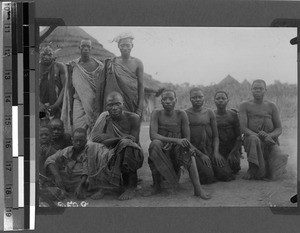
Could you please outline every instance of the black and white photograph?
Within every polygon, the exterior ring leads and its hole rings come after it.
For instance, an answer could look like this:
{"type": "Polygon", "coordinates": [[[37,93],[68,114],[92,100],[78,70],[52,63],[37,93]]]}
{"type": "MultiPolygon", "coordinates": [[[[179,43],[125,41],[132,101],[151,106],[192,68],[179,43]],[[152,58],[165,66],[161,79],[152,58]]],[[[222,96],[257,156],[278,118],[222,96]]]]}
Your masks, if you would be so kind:
{"type": "Polygon", "coordinates": [[[40,27],[39,64],[36,74],[39,80],[39,150],[37,154],[38,186],[38,207],[240,207],[297,207],[297,203],[291,203],[289,198],[297,193],[297,98],[297,47],[289,42],[297,36],[297,28],[243,27],[156,27],[102,26],[60,26],[56,27],[40,27]]]}

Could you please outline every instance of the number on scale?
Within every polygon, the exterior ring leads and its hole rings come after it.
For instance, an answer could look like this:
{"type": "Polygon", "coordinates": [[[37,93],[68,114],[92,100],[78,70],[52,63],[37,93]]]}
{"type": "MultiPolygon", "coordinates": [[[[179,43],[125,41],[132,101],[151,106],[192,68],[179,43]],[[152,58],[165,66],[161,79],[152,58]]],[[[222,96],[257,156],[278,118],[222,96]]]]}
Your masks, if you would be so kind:
{"type": "Polygon", "coordinates": [[[11,49],[9,48],[5,48],[4,51],[4,56],[10,56],[11,54],[11,49]]]}
{"type": "Polygon", "coordinates": [[[11,101],[11,95],[6,95],[5,97],[5,101],[6,103],[10,103],[11,101]]]}
{"type": "Polygon", "coordinates": [[[3,3],[6,5],[8,5],[4,7],[4,10],[9,12],[10,11],[10,7],[8,6],[11,4],[7,4],[3,3]]]}
{"type": "Polygon", "coordinates": [[[12,217],[12,210],[10,208],[6,208],[6,216],[8,217],[12,217]]]}
{"type": "Polygon", "coordinates": [[[5,188],[7,189],[5,191],[6,195],[11,195],[12,193],[12,188],[13,187],[9,186],[5,188]]]}
{"type": "Polygon", "coordinates": [[[10,33],[11,31],[11,26],[9,25],[4,25],[4,32],[6,33],[10,33]]]}
{"type": "Polygon", "coordinates": [[[7,80],[11,79],[11,74],[9,72],[5,72],[4,75],[5,80],[7,80]]]}
{"type": "Polygon", "coordinates": [[[12,162],[10,161],[6,161],[6,170],[11,171],[12,171],[12,162]]]}
{"type": "Polygon", "coordinates": [[[5,148],[9,149],[12,148],[12,144],[11,140],[7,140],[5,143],[5,148]]]}
{"type": "Polygon", "coordinates": [[[5,117],[5,124],[6,126],[10,126],[12,123],[11,117],[7,117],[6,119],[5,117]]]}
{"type": "Polygon", "coordinates": [[[6,20],[8,20],[8,22],[11,18],[11,11],[10,4],[7,4],[4,8],[5,11],[7,11],[7,15],[6,20]]]}

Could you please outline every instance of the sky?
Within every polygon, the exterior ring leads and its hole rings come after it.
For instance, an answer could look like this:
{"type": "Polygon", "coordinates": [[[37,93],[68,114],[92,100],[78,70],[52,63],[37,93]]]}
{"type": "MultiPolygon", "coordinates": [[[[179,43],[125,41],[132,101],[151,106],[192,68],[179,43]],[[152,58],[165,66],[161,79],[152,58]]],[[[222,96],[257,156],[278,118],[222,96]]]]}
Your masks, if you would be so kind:
{"type": "Polygon", "coordinates": [[[272,83],[276,80],[293,84],[297,83],[297,45],[290,45],[290,40],[298,35],[296,28],[231,28],[217,27],[213,28],[203,27],[80,27],[83,29],[97,40],[108,50],[117,55],[121,55],[116,43],[110,41],[116,36],[121,33],[130,32],[136,37],[133,41],[134,46],[131,53],[132,56],[141,59],[144,65],[144,71],[149,74],[154,78],[162,82],[170,82],[174,84],[181,84],[186,82],[192,85],[207,85],[218,83],[228,75],[230,75],[240,82],[246,79],[251,82],[255,79],[260,78],[265,79],[268,84],[272,83]]]}

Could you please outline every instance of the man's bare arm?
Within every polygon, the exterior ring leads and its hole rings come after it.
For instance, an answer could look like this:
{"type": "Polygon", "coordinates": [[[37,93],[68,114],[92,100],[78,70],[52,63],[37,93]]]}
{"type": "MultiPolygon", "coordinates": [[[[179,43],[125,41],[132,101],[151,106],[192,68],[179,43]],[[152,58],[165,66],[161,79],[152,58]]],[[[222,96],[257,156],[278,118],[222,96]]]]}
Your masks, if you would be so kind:
{"type": "Polygon", "coordinates": [[[180,113],[182,128],[182,134],[183,138],[185,138],[190,141],[190,133],[189,122],[188,117],[185,111],[181,111],[180,113]]]}
{"type": "Polygon", "coordinates": [[[257,134],[248,128],[248,119],[247,112],[248,102],[243,102],[245,103],[241,103],[239,110],[240,116],[240,125],[242,133],[243,133],[247,136],[253,135],[257,136],[257,134]]]}
{"type": "MultiPolygon", "coordinates": [[[[98,143],[102,143],[108,146],[114,145],[114,144],[118,142],[121,138],[113,136],[109,134],[103,132],[99,132],[98,135],[94,136],[91,140],[94,142],[98,143]]],[[[133,136],[135,142],[139,143],[139,128],[140,120],[138,116],[132,113],[129,114],[133,114],[128,118],[128,124],[131,124],[131,130],[130,135],[133,136]]]]}
{"type": "Polygon", "coordinates": [[[97,135],[92,138],[91,137],[92,142],[101,143],[109,147],[112,146],[116,145],[120,140],[120,138],[118,137],[116,137],[107,133],[103,131],[104,132],[98,132],[97,135]]]}
{"type": "Polygon", "coordinates": [[[58,98],[55,103],[52,107],[53,109],[54,107],[54,109],[59,107],[63,101],[63,97],[65,88],[66,80],[66,69],[65,65],[61,63],[57,63],[59,70],[59,75],[61,80],[62,86],[62,88],[58,98]]]}
{"type": "MultiPolygon", "coordinates": [[[[46,106],[40,101],[39,102],[39,110],[40,112],[44,112],[48,111],[46,106]]],[[[39,82],[39,86],[40,88],[40,84],[42,79],[42,75],[40,74],[43,72],[41,71],[40,71],[41,73],[40,73],[39,82]]],[[[39,66],[40,70],[43,68],[42,67],[42,66],[39,62],[39,66]]]]}
{"type": "Polygon", "coordinates": [[[222,167],[224,166],[224,160],[222,156],[220,155],[219,150],[219,138],[217,126],[216,119],[215,115],[213,111],[209,109],[210,124],[212,129],[213,145],[213,155],[217,166],[222,167]]]}
{"type": "Polygon", "coordinates": [[[114,138],[116,138],[111,136],[111,135],[103,133],[102,133],[100,134],[99,134],[95,136],[92,138],[92,142],[94,142],[101,143],[102,141],[114,138]]]}
{"type": "Polygon", "coordinates": [[[58,169],[55,164],[52,164],[52,163],[48,165],[47,168],[50,173],[54,178],[59,177],[60,177],[58,169]]]}
{"type": "MultiPolygon", "coordinates": [[[[68,64],[67,66],[68,76],[67,74],[68,82],[68,86],[64,87],[67,88],[68,88],[70,101],[70,109],[73,115],[73,105],[74,100],[73,98],[75,91],[75,90],[72,83],[73,68],[72,64],[68,64]]],[[[73,116],[72,114],[71,116],[71,122],[73,118],[73,116]]]]}
{"type": "Polygon", "coordinates": [[[138,143],[139,143],[139,139],[140,127],[140,120],[138,116],[134,114],[133,113],[130,117],[131,131],[131,137],[132,135],[135,139],[135,142],[138,143]]]}
{"type": "Polygon", "coordinates": [[[214,111],[208,110],[209,111],[210,123],[212,130],[213,144],[214,154],[217,153],[219,153],[219,138],[217,125],[216,120],[215,114],[212,112],[214,111]]]}
{"type": "MultiPolygon", "coordinates": [[[[104,93],[103,92],[103,87],[105,84],[105,76],[106,68],[104,67],[102,71],[99,74],[99,80],[97,81],[96,92],[96,102],[95,100],[96,108],[96,115],[100,115],[105,110],[102,105],[104,93]]],[[[106,61],[105,64],[103,65],[106,65],[106,61]]]]}
{"type": "Polygon", "coordinates": [[[63,158],[63,154],[61,150],[59,150],[54,154],[48,157],[45,162],[45,166],[46,170],[50,172],[50,173],[53,177],[56,184],[59,188],[64,189],[61,176],[60,176],[58,168],[56,164],[56,161],[61,160],[59,159],[63,158]]]}
{"type": "Polygon", "coordinates": [[[234,122],[234,126],[233,124],[235,134],[236,136],[236,138],[234,146],[230,153],[234,154],[240,149],[242,145],[241,132],[240,126],[239,119],[237,114],[234,114],[233,116],[234,122]]]}
{"type": "Polygon", "coordinates": [[[138,64],[136,75],[137,75],[138,87],[138,108],[136,112],[139,116],[141,116],[143,111],[144,97],[144,86],[143,82],[144,82],[143,78],[144,74],[144,70],[143,63],[139,60],[137,60],[138,64]]]}
{"type": "Polygon", "coordinates": [[[274,130],[270,133],[269,134],[270,137],[275,138],[279,137],[281,135],[282,131],[282,127],[280,118],[279,113],[277,106],[273,103],[270,103],[270,105],[272,109],[272,117],[274,128],[274,130]]]}

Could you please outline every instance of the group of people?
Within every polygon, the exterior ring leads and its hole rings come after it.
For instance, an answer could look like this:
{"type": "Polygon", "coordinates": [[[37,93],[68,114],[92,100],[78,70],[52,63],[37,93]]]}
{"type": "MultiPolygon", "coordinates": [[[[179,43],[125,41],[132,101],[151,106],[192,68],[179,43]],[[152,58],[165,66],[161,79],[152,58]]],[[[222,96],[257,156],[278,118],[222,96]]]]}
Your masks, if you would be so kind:
{"type": "MultiPolygon", "coordinates": [[[[62,198],[70,195],[80,199],[90,198],[95,199],[103,198],[107,190],[121,191],[120,200],[132,199],[135,195],[138,182],[137,170],[141,168],[144,160],[143,149],[140,144],[139,139],[144,92],[143,87],[143,65],[140,60],[131,56],[133,35],[125,34],[115,38],[122,56],[106,60],[104,64],[91,56],[91,41],[83,40],[80,45],[81,57],[69,63],[66,70],[63,64],[53,60],[53,54],[50,48],[44,49],[41,54],[40,97],[40,110],[48,117],[41,121],[40,132],[40,152],[39,161],[40,165],[41,189],[54,186],[60,191],[62,198]]],[[[226,91],[217,91],[214,98],[216,107],[215,111],[204,106],[205,93],[199,88],[190,89],[191,107],[185,110],[174,109],[177,101],[175,90],[165,88],[161,94],[162,109],[154,110],[151,115],[150,124],[150,140],[148,163],[152,173],[153,183],[151,191],[143,193],[144,197],[162,192],[166,183],[169,190],[177,190],[182,170],[187,169],[194,188],[194,195],[204,199],[212,198],[203,188],[201,184],[209,184],[216,181],[232,181],[240,170],[241,149],[243,145],[248,158],[249,168],[243,179],[277,179],[284,174],[288,156],[280,150],[278,138],[282,131],[281,123],[277,107],[274,103],[264,99],[266,83],[259,79],[254,81],[251,88],[254,99],[240,103],[240,109],[226,109],[229,99],[226,91]]]]}

